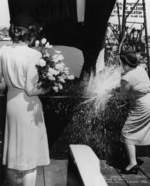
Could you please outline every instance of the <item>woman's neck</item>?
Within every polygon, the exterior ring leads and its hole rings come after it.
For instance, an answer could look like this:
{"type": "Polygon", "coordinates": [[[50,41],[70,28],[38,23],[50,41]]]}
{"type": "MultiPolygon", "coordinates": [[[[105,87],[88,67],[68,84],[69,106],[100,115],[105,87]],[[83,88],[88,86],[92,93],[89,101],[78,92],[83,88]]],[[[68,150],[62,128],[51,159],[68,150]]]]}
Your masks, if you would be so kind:
{"type": "Polygon", "coordinates": [[[134,68],[126,65],[124,68],[124,72],[125,74],[129,72],[134,69],[134,68]]]}

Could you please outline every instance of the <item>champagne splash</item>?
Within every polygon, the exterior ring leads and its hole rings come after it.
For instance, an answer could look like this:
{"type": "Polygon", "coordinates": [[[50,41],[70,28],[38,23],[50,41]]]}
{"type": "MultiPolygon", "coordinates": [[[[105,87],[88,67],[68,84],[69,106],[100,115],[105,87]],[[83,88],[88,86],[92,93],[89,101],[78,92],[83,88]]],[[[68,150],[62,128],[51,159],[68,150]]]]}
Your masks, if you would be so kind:
{"type": "Polygon", "coordinates": [[[95,110],[96,112],[105,110],[105,108],[108,102],[112,95],[112,91],[118,87],[120,86],[121,74],[121,70],[120,66],[113,65],[107,66],[103,69],[103,70],[99,72],[94,76],[94,74],[92,73],[87,87],[85,93],[89,98],[85,103],[93,101],[95,110]]]}

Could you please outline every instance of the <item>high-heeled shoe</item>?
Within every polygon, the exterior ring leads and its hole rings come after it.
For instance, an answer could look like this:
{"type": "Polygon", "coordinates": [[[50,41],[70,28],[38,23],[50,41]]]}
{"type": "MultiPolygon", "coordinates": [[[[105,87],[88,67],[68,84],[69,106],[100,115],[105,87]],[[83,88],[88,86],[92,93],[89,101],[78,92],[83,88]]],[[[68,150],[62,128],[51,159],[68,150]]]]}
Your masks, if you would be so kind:
{"type": "Polygon", "coordinates": [[[133,166],[131,169],[127,170],[125,169],[120,172],[123,174],[137,174],[139,170],[139,166],[137,165],[133,166]]]}

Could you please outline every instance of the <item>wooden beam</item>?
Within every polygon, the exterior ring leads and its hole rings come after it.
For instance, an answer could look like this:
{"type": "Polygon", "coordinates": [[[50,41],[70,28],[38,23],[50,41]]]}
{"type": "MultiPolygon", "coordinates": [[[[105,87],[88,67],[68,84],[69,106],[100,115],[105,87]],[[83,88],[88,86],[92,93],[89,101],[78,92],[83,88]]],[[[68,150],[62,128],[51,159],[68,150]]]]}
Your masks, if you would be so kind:
{"type": "Polygon", "coordinates": [[[100,161],[94,152],[89,146],[85,145],[74,145],[72,144],[68,147],[70,147],[71,155],[79,173],[82,180],[84,186],[107,186],[107,184],[102,174],[101,175],[100,165],[100,161]]]}

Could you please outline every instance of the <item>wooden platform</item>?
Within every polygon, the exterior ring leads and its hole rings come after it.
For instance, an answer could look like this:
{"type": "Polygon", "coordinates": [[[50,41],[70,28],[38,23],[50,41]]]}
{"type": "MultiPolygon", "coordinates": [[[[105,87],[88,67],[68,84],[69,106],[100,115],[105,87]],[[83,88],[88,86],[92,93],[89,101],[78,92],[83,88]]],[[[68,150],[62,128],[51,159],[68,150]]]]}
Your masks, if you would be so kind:
{"type": "Polygon", "coordinates": [[[38,171],[37,182],[36,186],[66,186],[67,184],[67,171],[68,161],[66,160],[51,160],[51,164],[48,166],[44,168],[39,168],[38,171]]]}
{"type": "Polygon", "coordinates": [[[144,158],[139,158],[145,162],[141,165],[139,173],[136,175],[127,175],[121,174],[120,175],[119,170],[115,169],[107,164],[106,163],[105,161],[100,161],[101,167],[101,171],[105,178],[105,179],[109,186],[149,186],[150,184],[150,158],[146,157],[142,157],[144,158]]]}
{"type": "MultiPolygon", "coordinates": [[[[146,156],[141,156],[140,159],[143,160],[143,164],[140,166],[140,170],[138,174],[136,175],[124,175],[119,173],[119,170],[107,164],[108,163],[104,160],[100,160],[100,164],[101,172],[104,177],[105,181],[107,182],[108,186],[150,186],[150,157],[146,156]]],[[[69,163],[68,159],[64,159],[60,160],[52,159],[50,165],[46,167],[38,169],[37,183],[36,186],[71,186],[67,183],[71,180],[71,184],[74,186],[79,186],[75,183],[78,183],[78,180],[75,180],[73,176],[68,174],[68,167],[69,163]]],[[[2,172],[1,163],[0,165],[0,186],[1,184],[2,176],[2,172]]],[[[0,159],[2,159],[2,153],[0,153],[0,159]]]]}
{"type": "MultiPolygon", "coordinates": [[[[144,158],[141,158],[144,162],[141,166],[139,173],[136,175],[127,175],[119,174],[119,171],[114,168],[110,166],[103,160],[100,161],[101,169],[102,174],[103,174],[108,186],[149,186],[150,184],[150,158],[146,157],[142,157],[144,158]]],[[[43,168],[45,169],[40,168],[38,171],[37,185],[35,186],[67,186],[67,180],[69,179],[71,179],[67,177],[68,160],[52,160],[50,166],[43,168]]],[[[74,182],[76,182],[75,179],[74,182]]]]}

